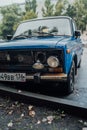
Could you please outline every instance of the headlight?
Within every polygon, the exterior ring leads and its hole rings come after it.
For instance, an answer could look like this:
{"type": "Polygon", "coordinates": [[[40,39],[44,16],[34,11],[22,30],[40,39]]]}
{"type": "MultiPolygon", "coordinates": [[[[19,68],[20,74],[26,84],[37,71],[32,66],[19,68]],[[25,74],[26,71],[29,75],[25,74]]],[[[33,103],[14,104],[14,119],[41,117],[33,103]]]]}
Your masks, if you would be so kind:
{"type": "Polygon", "coordinates": [[[47,60],[47,62],[49,66],[54,68],[58,67],[59,63],[59,61],[56,57],[52,56],[50,56],[47,60]]]}
{"type": "Polygon", "coordinates": [[[43,69],[44,67],[45,66],[41,63],[39,62],[41,61],[37,61],[33,66],[34,69],[43,69]]]}

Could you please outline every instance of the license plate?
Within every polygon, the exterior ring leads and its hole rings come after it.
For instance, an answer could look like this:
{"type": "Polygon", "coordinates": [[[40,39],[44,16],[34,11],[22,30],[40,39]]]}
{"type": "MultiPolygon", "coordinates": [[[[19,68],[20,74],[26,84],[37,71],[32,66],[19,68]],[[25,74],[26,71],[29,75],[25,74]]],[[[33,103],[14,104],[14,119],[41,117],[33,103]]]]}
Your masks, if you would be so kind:
{"type": "Polygon", "coordinates": [[[26,80],[26,74],[24,73],[0,73],[0,81],[10,81],[21,82],[25,82],[26,80]]]}

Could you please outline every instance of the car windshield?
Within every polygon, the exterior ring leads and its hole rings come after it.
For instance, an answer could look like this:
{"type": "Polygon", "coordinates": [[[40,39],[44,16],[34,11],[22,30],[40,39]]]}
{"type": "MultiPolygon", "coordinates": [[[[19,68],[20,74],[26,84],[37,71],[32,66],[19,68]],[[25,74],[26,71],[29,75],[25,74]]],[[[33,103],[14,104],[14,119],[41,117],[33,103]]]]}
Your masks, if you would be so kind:
{"type": "Polygon", "coordinates": [[[21,36],[27,36],[25,37],[31,36],[29,37],[34,36],[50,36],[65,35],[71,35],[71,33],[70,20],[67,18],[63,18],[63,17],[61,18],[51,18],[47,19],[33,20],[24,22],[19,25],[13,37],[13,38],[21,36]]]}

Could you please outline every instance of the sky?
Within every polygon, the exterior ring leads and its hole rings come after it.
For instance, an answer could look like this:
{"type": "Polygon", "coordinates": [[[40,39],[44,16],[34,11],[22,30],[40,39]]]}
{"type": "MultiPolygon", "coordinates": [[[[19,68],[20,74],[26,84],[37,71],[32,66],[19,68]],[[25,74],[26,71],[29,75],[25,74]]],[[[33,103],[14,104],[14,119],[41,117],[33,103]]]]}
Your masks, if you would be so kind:
{"type": "Polygon", "coordinates": [[[24,0],[0,0],[0,6],[3,6],[15,3],[22,3],[26,1],[24,0]]]}

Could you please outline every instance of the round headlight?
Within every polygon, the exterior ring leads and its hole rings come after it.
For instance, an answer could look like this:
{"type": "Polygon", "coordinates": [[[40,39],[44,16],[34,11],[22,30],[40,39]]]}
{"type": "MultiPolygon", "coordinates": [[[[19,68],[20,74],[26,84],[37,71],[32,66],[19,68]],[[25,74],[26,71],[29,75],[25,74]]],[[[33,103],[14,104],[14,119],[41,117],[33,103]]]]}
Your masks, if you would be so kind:
{"type": "Polygon", "coordinates": [[[47,60],[47,62],[49,66],[54,68],[58,67],[59,63],[59,61],[56,57],[52,56],[50,56],[47,60]]]}
{"type": "Polygon", "coordinates": [[[41,63],[39,62],[41,61],[37,61],[33,66],[34,69],[43,69],[44,67],[45,66],[41,63]]]}

